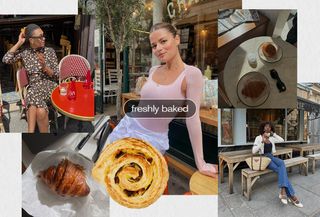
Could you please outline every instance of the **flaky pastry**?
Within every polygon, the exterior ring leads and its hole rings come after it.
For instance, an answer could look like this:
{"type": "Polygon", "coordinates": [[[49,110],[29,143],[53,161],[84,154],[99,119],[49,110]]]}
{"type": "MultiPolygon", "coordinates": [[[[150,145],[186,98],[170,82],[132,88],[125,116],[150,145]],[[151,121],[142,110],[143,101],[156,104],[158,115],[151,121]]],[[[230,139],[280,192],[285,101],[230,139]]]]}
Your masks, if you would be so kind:
{"type": "Polygon", "coordinates": [[[164,192],[169,176],[167,164],[162,154],[155,149],[152,145],[142,140],[134,138],[125,138],[116,141],[105,148],[101,154],[92,171],[92,175],[94,179],[103,184],[104,184],[110,196],[116,201],[122,205],[131,208],[140,208],[147,207],[158,199],[164,192]]]}
{"type": "Polygon", "coordinates": [[[51,166],[45,170],[39,172],[38,177],[53,191],[58,194],[62,196],[79,197],[87,196],[90,192],[90,188],[86,182],[86,178],[83,167],[77,164],[75,164],[70,161],[64,158],[57,166],[51,166]]]}

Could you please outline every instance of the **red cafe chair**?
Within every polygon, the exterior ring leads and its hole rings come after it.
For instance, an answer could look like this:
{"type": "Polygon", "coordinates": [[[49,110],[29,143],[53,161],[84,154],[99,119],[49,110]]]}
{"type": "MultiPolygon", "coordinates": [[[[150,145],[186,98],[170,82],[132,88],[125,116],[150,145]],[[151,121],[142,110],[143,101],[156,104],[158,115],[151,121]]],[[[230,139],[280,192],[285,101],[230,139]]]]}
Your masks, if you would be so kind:
{"type": "Polygon", "coordinates": [[[26,68],[21,68],[21,69],[17,71],[17,76],[16,74],[18,90],[21,102],[22,109],[21,110],[21,119],[24,117],[26,117],[26,103],[25,96],[26,98],[27,88],[29,83],[27,73],[25,69],[26,68]]]}
{"type": "MultiPolygon", "coordinates": [[[[16,76],[17,80],[17,84],[22,107],[21,112],[21,119],[25,118],[27,121],[27,115],[26,113],[27,109],[26,102],[26,98],[27,90],[29,83],[27,72],[25,69],[25,68],[22,67],[22,68],[18,70],[16,76]]],[[[50,103],[48,106],[49,111],[49,121],[49,122],[54,123],[56,132],[58,131],[58,124],[57,117],[57,113],[50,103]],[[53,118],[52,115],[50,115],[51,114],[53,114],[53,118]]]]}
{"type": "Polygon", "coordinates": [[[62,58],[59,64],[59,84],[63,81],[70,81],[70,77],[72,79],[81,80],[81,78],[85,78],[87,74],[88,70],[90,70],[90,65],[87,59],[82,56],[73,54],[66,56],[62,58]]]}

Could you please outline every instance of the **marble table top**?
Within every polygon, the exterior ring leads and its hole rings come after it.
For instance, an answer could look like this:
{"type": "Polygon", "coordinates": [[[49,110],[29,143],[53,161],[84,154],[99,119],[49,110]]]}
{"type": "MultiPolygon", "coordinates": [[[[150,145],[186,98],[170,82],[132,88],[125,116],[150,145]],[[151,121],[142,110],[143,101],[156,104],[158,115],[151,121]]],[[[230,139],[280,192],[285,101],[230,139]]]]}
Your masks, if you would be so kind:
{"type": "Polygon", "coordinates": [[[237,94],[237,84],[241,77],[250,72],[254,71],[259,72],[267,77],[270,87],[270,91],[269,96],[263,104],[253,108],[293,108],[297,107],[297,48],[279,38],[272,38],[268,36],[263,36],[261,37],[256,37],[248,40],[239,45],[231,54],[228,59],[223,73],[223,83],[227,96],[235,108],[248,108],[248,106],[241,102],[237,94]],[[260,45],[265,42],[272,42],[279,46],[282,51],[282,56],[280,60],[272,63],[264,60],[260,57],[258,52],[260,45]],[[285,83],[287,90],[280,93],[276,85],[277,81],[270,76],[270,69],[275,69],[278,73],[280,78],[285,83]],[[248,54],[255,54],[257,63],[255,68],[251,66],[248,61],[248,54]]]}

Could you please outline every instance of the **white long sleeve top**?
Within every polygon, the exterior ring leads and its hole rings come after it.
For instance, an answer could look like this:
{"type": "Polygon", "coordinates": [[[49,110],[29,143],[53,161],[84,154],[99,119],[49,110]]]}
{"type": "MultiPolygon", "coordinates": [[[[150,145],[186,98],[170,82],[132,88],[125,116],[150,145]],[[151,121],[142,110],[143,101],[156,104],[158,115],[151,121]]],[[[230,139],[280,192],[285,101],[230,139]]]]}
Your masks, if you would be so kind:
{"type": "MultiPolygon", "coordinates": [[[[258,154],[264,154],[264,146],[263,139],[262,135],[260,135],[256,137],[253,145],[252,152],[254,154],[258,152],[260,153],[258,154]]],[[[272,144],[272,153],[274,153],[276,152],[275,143],[284,142],[284,139],[275,133],[273,133],[273,135],[269,137],[269,140],[272,144]]]]}

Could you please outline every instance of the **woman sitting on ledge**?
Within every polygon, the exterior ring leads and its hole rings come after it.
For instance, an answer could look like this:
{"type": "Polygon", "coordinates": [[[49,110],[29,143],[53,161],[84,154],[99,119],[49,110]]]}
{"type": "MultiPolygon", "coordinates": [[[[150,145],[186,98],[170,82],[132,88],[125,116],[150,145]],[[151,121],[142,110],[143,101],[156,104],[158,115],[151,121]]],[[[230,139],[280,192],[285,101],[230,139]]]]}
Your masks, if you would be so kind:
{"type": "MultiPolygon", "coordinates": [[[[186,119],[186,123],[195,159],[196,166],[201,173],[216,178],[218,170],[217,165],[208,163],[204,160],[202,134],[200,118],[199,114],[201,97],[202,96],[203,80],[201,71],[196,67],[188,65],[183,62],[179,52],[180,37],[175,27],[168,23],[157,23],[151,27],[149,38],[153,54],[164,64],[155,66],[150,69],[148,80],[141,90],[141,100],[148,99],[156,100],[161,99],[176,100],[187,99],[191,100],[195,103],[196,109],[195,114],[191,117],[186,119]]],[[[126,115],[120,122],[107,139],[110,143],[125,137],[132,137],[141,139],[150,143],[163,154],[169,149],[169,140],[168,136],[169,124],[175,117],[161,118],[143,118],[139,119],[131,118],[126,115]]]]}

